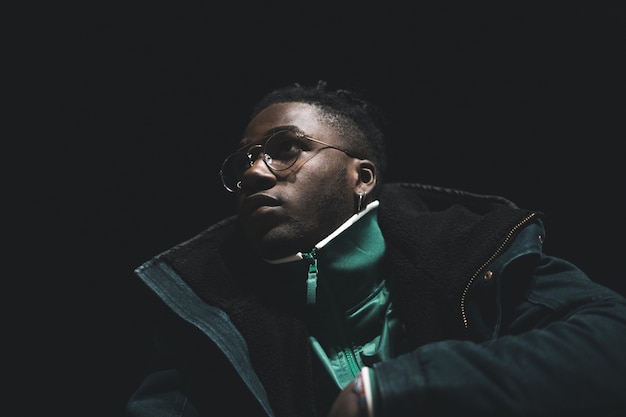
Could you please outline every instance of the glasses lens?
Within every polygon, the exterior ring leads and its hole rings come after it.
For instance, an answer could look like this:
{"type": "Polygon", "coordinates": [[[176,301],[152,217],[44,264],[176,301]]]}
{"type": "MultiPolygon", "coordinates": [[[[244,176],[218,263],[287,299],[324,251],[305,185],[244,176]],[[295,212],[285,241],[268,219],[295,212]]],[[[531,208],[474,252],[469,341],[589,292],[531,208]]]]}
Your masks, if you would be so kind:
{"type": "Polygon", "coordinates": [[[222,181],[227,188],[235,191],[237,183],[242,179],[244,171],[249,168],[251,164],[251,160],[247,152],[238,152],[229,156],[223,163],[221,170],[222,181]]]}
{"type": "Polygon", "coordinates": [[[264,145],[253,145],[245,151],[240,151],[232,154],[226,158],[222,165],[220,172],[223,184],[229,191],[233,191],[237,189],[237,184],[241,181],[246,170],[248,170],[257,159],[262,147],[264,161],[272,171],[282,171],[291,167],[297,160],[305,145],[305,140],[294,133],[289,131],[282,131],[274,134],[267,139],[264,145]]]}
{"type": "Polygon", "coordinates": [[[287,169],[291,167],[295,163],[303,149],[304,145],[303,139],[298,136],[293,132],[287,131],[282,131],[271,136],[266,142],[264,148],[264,157],[267,164],[272,170],[279,171],[287,169]]]}

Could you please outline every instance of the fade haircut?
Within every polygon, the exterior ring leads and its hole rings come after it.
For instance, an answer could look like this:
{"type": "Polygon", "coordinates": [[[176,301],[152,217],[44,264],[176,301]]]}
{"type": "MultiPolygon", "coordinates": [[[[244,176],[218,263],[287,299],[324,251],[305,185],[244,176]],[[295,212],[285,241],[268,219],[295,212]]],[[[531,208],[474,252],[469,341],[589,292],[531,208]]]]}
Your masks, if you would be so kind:
{"type": "Polygon", "coordinates": [[[387,162],[385,143],[385,134],[386,120],[380,109],[372,103],[366,100],[358,93],[342,89],[336,90],[329,89],[325,81],[318,81],[316,85],[306,86],[297,83],[272,90],[261,98],[253,108],[250,119],[272,104],[292,102],[307,103],[318,107],[324,112],[324,120],[333,126],[342,136],[343,142],[342,147],[363,159],[368,159],[374,163],[377,169],[377,184],[381,185],[387,162]]]}

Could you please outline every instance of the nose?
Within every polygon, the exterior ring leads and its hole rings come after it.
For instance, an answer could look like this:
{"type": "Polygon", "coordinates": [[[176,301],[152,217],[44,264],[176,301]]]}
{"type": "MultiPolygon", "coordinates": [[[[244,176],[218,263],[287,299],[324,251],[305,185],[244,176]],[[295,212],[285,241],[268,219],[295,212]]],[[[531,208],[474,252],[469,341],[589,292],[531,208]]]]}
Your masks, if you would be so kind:
{"type": "Polygon", "coordinates": [[[252,153],[248,154],[250,161],[250,167],[244,171],[241,181],[241,189],[245,191],[248,190],[270,189],[276,182],[276,177],[264,161],[265,155],[261,152],[257,153],[252,153]]]}

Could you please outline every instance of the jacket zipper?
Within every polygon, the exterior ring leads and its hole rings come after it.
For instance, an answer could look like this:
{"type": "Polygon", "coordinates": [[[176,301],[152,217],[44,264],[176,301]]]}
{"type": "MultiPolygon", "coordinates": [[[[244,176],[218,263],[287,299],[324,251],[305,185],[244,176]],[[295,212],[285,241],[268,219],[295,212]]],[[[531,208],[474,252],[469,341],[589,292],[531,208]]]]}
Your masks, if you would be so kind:
{"type": "MultiPolygon", "coordinates": [[[[333,301],[331,303],[332,316],[336,319],[333,320],[338,338],[338,342],[336,346],[337,354],[342,353],[344,358],[342,361],[351,374],[353,378],[361,371],[359,364],[358,355],[351,346],[345,327],[344,316],[337,311],[336,306],[333,301]]],[[[323,289],[327,290],[326,286],[322,285],[323,289]]],[[[314,256],[308,259],[312,258],[316,260],[314,256]]],[[[317,266],[316,262],[314,266],[317,266]]]]}
{"type": "Polygon", "coordinates": [[[354,377],[360,372],[360,369],[357,363],[356,355],[350,347],[346,347],[343,349],[346,359],[346,361],[351,372],[354,377]]]}
{"type": "MultiPolygon", "coordinates": [[[[317,301],[317,280],[318,268],[316,248],[313,248],[309,253],[302,253],[303,258],[309,262],[307,281],[307,304],[310,306],[315,306],[317,301]]],[[[344,355],[346,365],[354,378],[360,372],[360,368],[358,364],[357,355],[349,345],[345,336],[345,330],[342,326],[338,325],[338,332],[341,337],[343,346],[341,349],[344,355]]],[[[335,311],[333,303],[333,315],[336,317],[343,317],[335,311]]]]}
{"type": "Polygon", "coordinates": [[[492,262],[495,257],[501,253],[503,249],[511,239],[515,232],[532,218],[535,217],[536,213],[532,213],[525,218],[513,227],[508,233],[504,240],[496,250],[476,271],[471,277],[464,289],[461,296],[460,303],[461,312],[464,328],[467,329],[469,325],[467,317],[466,306],[466,298],[472,284],[481,271],[490,263],[492,262]]]}
{"type": "Polygon", "coordinates": [[[302,253],[303,258],[307,260],[309,264],[307,280],[307,304],[310,306],[315,306],[317,301],[317,274],[318,272],[317,265],[316,248],[314,247],[310,252],[306,253],[302,253]]]}

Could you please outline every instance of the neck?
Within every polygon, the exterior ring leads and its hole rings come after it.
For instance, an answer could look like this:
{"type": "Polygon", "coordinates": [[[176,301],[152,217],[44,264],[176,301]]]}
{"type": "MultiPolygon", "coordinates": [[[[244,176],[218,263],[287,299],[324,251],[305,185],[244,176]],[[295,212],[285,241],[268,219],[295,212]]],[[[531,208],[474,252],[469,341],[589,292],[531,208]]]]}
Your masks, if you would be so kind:
{"type": "MultiPolygon", "coordinates": [[[[324,239],[317,243],[311,251],[321,249],[347,229],[373,210],[379,205],[379,200],[371,201],[361,212],[355,214],[324,239]]],[[[285,257],[276,259],[265,259],[266,262],[276,264],[291,262],[304,259],[305,255],[301,252],[285,257]]]]}

